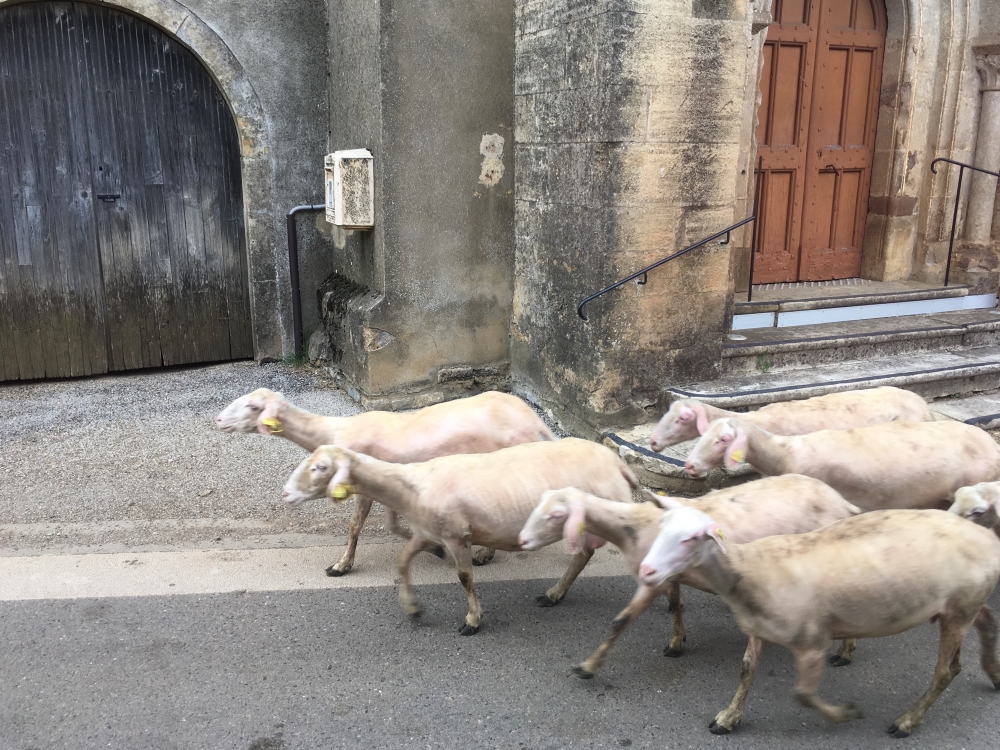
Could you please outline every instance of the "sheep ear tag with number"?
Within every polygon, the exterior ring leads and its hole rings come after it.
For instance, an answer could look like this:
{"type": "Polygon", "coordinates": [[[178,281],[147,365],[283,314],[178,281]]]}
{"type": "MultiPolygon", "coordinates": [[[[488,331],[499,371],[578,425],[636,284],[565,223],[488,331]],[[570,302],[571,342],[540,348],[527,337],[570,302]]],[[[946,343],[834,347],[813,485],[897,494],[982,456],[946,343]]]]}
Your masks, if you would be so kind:
{"type": "Polygon", "coordinates": [[[262,424],[268,427],[271,432],[275,434],[280,434],[283,430],[282,421],[276,417],[268,417],[261,420],[262,424]]]}
{"type": "Polygon", "coordinates": [[[744,463],[744,453],[743,449],[738,448],[738,449],[733,450],[730,456],[733,461],[737,463],[744,463]]]}
{"type": "Polygon", "coordinates": [[[354,494],[354,488],[349,484],[339,484],[331,490],[331,498],[339,502],[345,501],[349,497],[354,494]]]}

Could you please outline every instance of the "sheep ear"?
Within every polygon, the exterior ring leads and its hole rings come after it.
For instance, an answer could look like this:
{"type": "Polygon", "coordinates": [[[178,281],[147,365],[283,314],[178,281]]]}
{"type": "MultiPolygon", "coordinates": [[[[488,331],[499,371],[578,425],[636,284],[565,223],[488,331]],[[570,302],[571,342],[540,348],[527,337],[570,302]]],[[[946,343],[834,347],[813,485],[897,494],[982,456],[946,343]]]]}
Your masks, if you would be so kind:
{"type": "Polygon", "coordinates": [[[588,533],[585,536],[585,547],[587,550],[594,551],[606,544],[606,540],[592,534],[588,533]]]}
{"type": "Polygon", "coordinates": [[[280,429],[274,430],[275,425],[280,425],[278,414],[281,404],[279,399],[273,398],[267,401],[257,420],[257,428],[259,433],[265,435],[272,435],[272,430],[279,433],[280,429]]]}
{"type": "Polygon", "coordinates": [[[714,540],[719,546],[723,554],[728,554],[723,543],[724,535],[720,528],[713,526],[706,529],[705,534],[714,540]]]}
{"type": "Polygon", "coordinates": [[[746,462],[747,444],[747,437],[745,431],[739,427],[735,427],[736,435],[727,448],[724,455],[724,464],[727,469],[734,470],[746,462]]]}
{"type": "Polygon", "coordinates": [[[690,404],[690,408],[695,412],[697,420],[697,428],[700,436],[709,430],[709,420],[706,408],[703,404],[697,401],[692,401],[690,404]]]}
{"type": "Polygon", "coordinates": [[[643,488],[643,492],[647,500],[651,501],[664,510],[671,510],[686,507],[674,498],[664,495],[659,495],[643,488]]]}
{"type": "Polygon", "coordinates": [[[585,517],[585,507],[580,503],[567,500],[567,506],[569,511],[568,516],[563,528],[563,536],[570,550],[574,555],[584,550],[586,532],[585,517]]]}
{"type": "Polygon", "coordinates": [[[345,500],[354,492],[350,485],[350,480],[351,476],[350,471],[351,467],[349,462],[338,462],[336,471],[327,486],[327,495],[335,500],[345,500]]]}

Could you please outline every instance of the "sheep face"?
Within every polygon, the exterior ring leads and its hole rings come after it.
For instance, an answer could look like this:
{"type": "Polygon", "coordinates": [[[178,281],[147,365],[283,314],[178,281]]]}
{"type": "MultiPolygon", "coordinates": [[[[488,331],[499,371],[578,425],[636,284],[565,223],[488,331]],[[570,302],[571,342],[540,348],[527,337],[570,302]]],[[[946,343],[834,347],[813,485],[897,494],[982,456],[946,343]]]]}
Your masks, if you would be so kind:
{"type": "Polygon", "coordinates": [[[948,511],[959,515],[983,526],[992,527],[1000,521],[998,510],[1000,506],[1000,483],[992,482],[984,482],[973,486],[959,488],[955,493],[955,499],[948,511]]]}
{"type": "MultiPolygon", "coordinates": [[[[331,446],[320,446],[308,457],[302,461],[285,483],[282,493],[283,501],[290,506],[296,506],[306,501],[320,498],[327,494],[328,489],[333,490],[346,484],[349,478],[350,464],[346,461],[342,450],[331,446]]],[[[348,493],[341,498],[334,499],[347,499],[348,493]]]]}
{"type": "Polygon", "coordinates": [[[639,576],[641,583],[653,587],[661,585],[668,579],[678,575],[689,568],[700,565],[709,551],[709,544],[717,543],[725,553],[721,538],[721,532],[711,517],[701,511],[691,508],[679,508],[667,512],[661,517],[659,534],[640,565],[639,576]]]}
{"type": "MultiPolygon", "coordinates": [[[[232,433],[236,432],[245,433],[254,433],[260,429],[260,421],[263,417],[267,417],[269,412],[274,411],[276,417],[277,407],[282,400],[280,395],[267,389],[258,389],[235,400],[219,413],[215,420],[217,428],[223,432],[232,433]]],[[[270,434],[266,427],[260,431],[264,434],[270,434]]]]}
{"type": "Polygon", "coordinates": [[[672,445],[699,437],[700,433],[708,428],[707,414],[700,403],[688,400],[674,402],[668,411],[660,420],[649,439],[651,449],[658,452],[672,445]]]}
{"type": "Polygon", "coordinates": [[[532,512],[518,536],[518,544],[521,549],[530,551],[538,549],[558,541],[563,535],[563,528],[569,515],[569,510],[563,490],[550,490],[543,493],[541,502],[532,512]]]}
{"type": "Polygon", "coordinates": [[[685,463],[685,472],[694,477],[704,477],[711,468],[724,465],[732,470],[745,461],[747,437],[741,426],[734,419],[721,419],[712,423],[693,448],[685,463]]]}

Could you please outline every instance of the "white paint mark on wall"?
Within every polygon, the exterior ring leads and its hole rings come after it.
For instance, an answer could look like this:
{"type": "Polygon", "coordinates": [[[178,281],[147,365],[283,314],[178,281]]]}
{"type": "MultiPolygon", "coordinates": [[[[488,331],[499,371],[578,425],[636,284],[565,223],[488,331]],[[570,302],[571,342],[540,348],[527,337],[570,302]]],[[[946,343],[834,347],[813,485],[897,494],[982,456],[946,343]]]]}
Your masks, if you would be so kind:
{"type": "Polygon", "coordinates": [[[483,159],[481,174],[479,178],[479,183],[490,188],[495,185],[503,178],[504,170],[501,158],[503,153],[504,139],[500,134],[484,134],[481,140],[480,149],[483,159]]]}

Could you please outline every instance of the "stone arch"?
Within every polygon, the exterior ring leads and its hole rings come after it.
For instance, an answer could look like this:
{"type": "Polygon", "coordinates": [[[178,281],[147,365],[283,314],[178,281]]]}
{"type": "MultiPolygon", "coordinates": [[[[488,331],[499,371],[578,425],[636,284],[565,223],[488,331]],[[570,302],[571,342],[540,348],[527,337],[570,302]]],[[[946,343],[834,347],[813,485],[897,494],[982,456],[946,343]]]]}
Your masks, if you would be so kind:
{"type": "Polygon", "coordinates": [[[917,279],[939,282],[943,279],[946,250],[957,171],[940,169],[937,175],[930,172],[930,162],[941,156],[969,162],[974,148],[975,98],[970,96],[976,75],[969,39],[970,4],[976,0],[884,0],[888,23],[876,141],[862,271],[863,276],[883,280],[917,279]]]}
{"type": "MultiPolygon", "coordinates": [[[[268,156],[271,150],[264,109],[242,65],[221,37],[192,10],[176,0],[83,0],[96,5],[104,5],[132,14],[159,28],[189,49],[209,72],[225,98],[233,115],[240,141],[244,220],[249,270],[250,303],[255,356],[259,358],[280,357],[282,352],[282,332],[276,296],[277,252],[275,231],[271,218],[273,199],[273,179],[268,156]]],[[[22,2],[26,0],[0,0],[0,8],[22,2]]]]}

